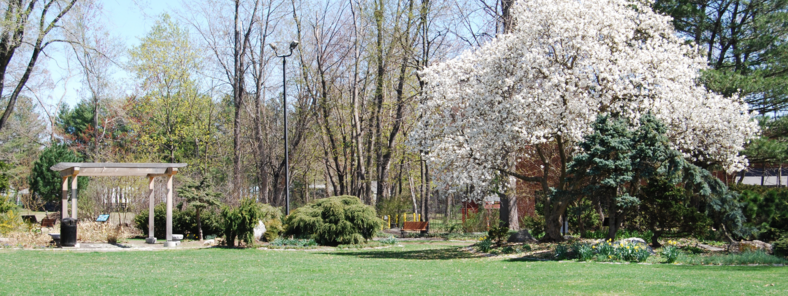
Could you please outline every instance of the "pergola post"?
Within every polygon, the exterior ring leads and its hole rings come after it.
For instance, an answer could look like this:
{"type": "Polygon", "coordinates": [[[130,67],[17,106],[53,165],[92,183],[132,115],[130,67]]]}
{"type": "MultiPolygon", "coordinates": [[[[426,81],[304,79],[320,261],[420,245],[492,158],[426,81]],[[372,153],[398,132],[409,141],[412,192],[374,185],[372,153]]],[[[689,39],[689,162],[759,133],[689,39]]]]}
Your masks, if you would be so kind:
{"type": "Polygon", "coordinates": [[[68,176],[64,176],[63,178],[62,176],[62,193],[61,216],[61,220],[65,218],[68,218],[68,176]]]}
{"type": "Polygon", "coordinates": [[[166,200],[166,241],[164,245],[166,247],[173,247],[177,246],[179,242],[173,241],[172,238],[172,216],[173,182],[173,175],[177,173],[177,168],[168,168],[166,175],[167,179],[167,183],[166,187],[167,191],[166,200]]]}
{"type": "Polygon", "coordinates": [[[154,234],[154,203],[155,205],[154,191],[155,177],[149,175],[149,219],[148,223],[149,235],[146,239],[146,243],[152,244],[156,243],[156,238],[154,234]]]}
{"type": "Polygon", "coordinates": [[[71,218],[76,219],[77,219],[77,202],[78,196],[77,198],[78,192],[78,179],[77,175],[72,175],[72,181],[71,179],[72,187],[72,209],[71,218]]]}

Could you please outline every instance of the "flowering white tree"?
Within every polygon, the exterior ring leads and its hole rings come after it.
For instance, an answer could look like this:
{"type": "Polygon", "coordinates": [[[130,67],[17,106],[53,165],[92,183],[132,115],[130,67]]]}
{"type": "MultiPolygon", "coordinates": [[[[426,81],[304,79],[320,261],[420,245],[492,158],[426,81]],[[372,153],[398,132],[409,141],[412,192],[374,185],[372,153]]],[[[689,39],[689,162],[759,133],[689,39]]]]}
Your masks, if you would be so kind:
{"type": "MultiPolygon", "coordinates": [[[[472,184],[476,188],[488,188],[497,175],[542,184],[544,190],[563,189],[567,165],[578,141],[591,130],[591,124],[599,114],[615,114],[637,122],[640,116],[650,111],[668,127],[668,136],[673,147],[694,163],[716,164],[731,172],[743,169],[748,161],[738,153],[758,129],[745,103],[737,97],[726,98],[705,89],[697,80],[706,63],[695,46],[687,44],[675,34],[669,18],[653,12],[647,1],[611,0],[530,0],[517,2],[513,8],[514,26],[510,33],[501,35],[476,50],[466,52],[452,60],[431,66],[420,73],[427,84],[420,109],[421,117],[410,141],[420,149],[429,152],[429,160],[436,171],[436,181],[451,184],[472,184]],[[542,172],[530,175],[516,172],[517,163],[526,158],[541,160],[542,172]]],[[[547,238],[560,240],[558,220],[570,201],[557,199],[546,202],[547,238]]]]}

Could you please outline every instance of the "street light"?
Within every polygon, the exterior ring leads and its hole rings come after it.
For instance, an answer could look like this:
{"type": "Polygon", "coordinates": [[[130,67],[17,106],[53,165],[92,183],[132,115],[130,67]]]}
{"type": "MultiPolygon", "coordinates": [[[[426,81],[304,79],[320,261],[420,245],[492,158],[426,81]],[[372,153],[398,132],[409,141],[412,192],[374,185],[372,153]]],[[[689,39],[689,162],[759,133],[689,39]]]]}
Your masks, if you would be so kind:
{"type": "Polygon", "coordinates": [[[294,47],[297,47],[298,43],[297,41],[292,41],[289,45],[289,53],[285,55],[279,55],[277,52],[277,48],[275,44],[271,43],[270,46],[274,51],[277,57],[281,57],[283,62],[282,71],[283,69],[283,107],[284,129],[284,140],[285,162],[285,170],[286,182],[285,186],[286,198],[286,215],[290,215],[290,199],[289,176],[289,159],[288,136],[287,111],[286,88],[286,58],[292,55],[294,47]]]}

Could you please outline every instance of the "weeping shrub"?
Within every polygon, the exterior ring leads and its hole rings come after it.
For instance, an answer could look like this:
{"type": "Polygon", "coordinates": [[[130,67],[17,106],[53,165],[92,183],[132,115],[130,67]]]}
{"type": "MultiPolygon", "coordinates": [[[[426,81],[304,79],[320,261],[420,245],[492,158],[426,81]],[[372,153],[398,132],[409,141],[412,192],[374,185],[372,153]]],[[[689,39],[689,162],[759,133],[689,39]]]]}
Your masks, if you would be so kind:
{"type": "Polygon", "coordinates": [[[293,211],[286,219],[286,234],[301,238],[311,238],[321,245],[335,246],[341,244],[359,244],[372,238],[383,225],[383,221],[376,216],[375,208],[363,204],[356,196],[337,196],[317,200],[293,211]]]}
{"type": "Polygon", "coordinates": [[[224,219],[224,235],[228,246],[234,246],[236,238],[244,241],[247,245],[251,245],[255,240],[253,233],[254,227],[257,227],[258,221],[279,220],[281,216],[281,212],[277,209],[267,204],[258,204],[252,199],[245,199],[241,201],[240,206],[236,208],[224,207],[222,211],[222,216],[224,219]]]}

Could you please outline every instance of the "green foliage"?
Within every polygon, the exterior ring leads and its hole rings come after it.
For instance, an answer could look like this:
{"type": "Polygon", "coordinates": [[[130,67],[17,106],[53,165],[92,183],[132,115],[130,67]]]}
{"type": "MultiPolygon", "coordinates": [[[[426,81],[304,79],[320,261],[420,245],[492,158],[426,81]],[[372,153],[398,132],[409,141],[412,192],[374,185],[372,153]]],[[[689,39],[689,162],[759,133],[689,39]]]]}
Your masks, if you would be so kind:
{"type": "Polygon", "coordinates": [[[529,229],[532,236],[536,237],[545,234],[545,224],[544,217],[538,214],[537,217],[533,217],[526,215],[521,219],[520,226],[525,229],[529,229]]]}
{"type": "Polygon", "coordinates": [[[285,220],[287,235],[303,238],[312,238],[320,244],[334,246],[341,244],[359,244],[374,237],[375,233],[382,228],[383,221],[377,217],[374,208],[363,204],[357,197],[349,196],[335,196],[330,198],[319,199],[293,211],[285,220]]]}
{"type": "Polygon", "coordinates": [[[19,213],[16,209],[12,209],[5,212],[0,213],[0,234],[7,234],[12,231],[18,229],[22,225],[22,221],[19,213]]]}
{"type": "MultiPolygon", "coordinates": [[[[197,237],[199,230],[196,217],[196,211],[192,209],[181,211],[175,206],[173,209],[173,233],[178,233],[186,235],[193,235],[197,237]]],[[[221,216],[213,211],[202,211],[201,215],[202,229],[205,235],[221,235],[223,232],[223,222],[221,216]]],[[[154,236],[160,239],[166,238],[166,204],[159,204],[154,207],[154,236]]],[[[145,236],[148,236],[148,210],[144,210],[134,217],[135,226],[143,232],[145,236]]]]}
{"type": "Polygon", "coordinates": [[[570,256],[570,248],[568,245],[564,244],[559,244],[555,246],[554,254],[554,258],[557,260],[562,260],[571,259],[570,256]]]}
{"type": "Polygon", "coordinates": [[[735,265],[758,264],[784,264],[788,263],[788,260],[775,256],[770,255],[762,251],[746,251],[739,254],[730,254],[696,255],[680,254],[675,262],[691,265],[735,265]]]}
{"type": "Polygon", "coordinates": [[[780,238],[781,236],[788,235],[788,190],[784,189],[773,189],[757,188],[763,186],[740,186],[735,189],[740,190],[739,201],[743,203],[743,212],[748,221],[747,225],[758,229],[753,235],[759,239],[766,241],[772,241],[780,238]]]}
{"type": "MultiPolygon", "coordinates": [[[[189,32],[165,13],[153,26],[148,34],[140,40],[140,44],[129,51],[130,66],[146,92],[143,96],[134,98],[133,107],[129,112],[132,116],[146,119],[134,127],[138,131],[140,148],[154,158],[171,162],[185,162],[196,157],[202,152],[205,158],[207,151],[199,151],[202,145],[216,141],[216,130],[212,124],[212,120],[215,116],[215,108],[209,96],[199,92],[198,84],[192,76],[201,70],[200,54],[190,41],[189,32]]],[[[195,170],[201,166],[204,171],[209,171],[208,163],[195,161],[195,170]]]]}
{"type": "Polygon", "coordinates": [[[784,237],[774,242],[772,246],[774,255],[780,257],[788,257],[788,237],[784,237]]]}
{"type": "Polygon", "coordinates": [[[666,257],[666,263],[674,263],[677,259],[680,253],[677,247],[673,246],[665,246],[662,250],[661,254],[665,259],[666,257]]]}
{"type": "Polygon", "coordinates": [[[613,261],[620,260],[634,262],[644,262],[650,255],[646,247],[633,243],[615,243],[610,240],[607,240],[592,246],[592,248],[596,253],[597,260],[604,261],[613,261]]]}
{"type": "MultiPolygon", "coordinates": [[[[34,164],[29,179],[31,193],[45,201],[57,201],[61,199],[62,191],[62,180],[58,172],[50,170],[51,167],[60,162],[82,162],[83,158],[63,144],[53,144],[43,150],[38,159],[34,164]]],[[[87,188],[88,184],[88,178],[84,177],[78,177],[78,188],[87,188]]],[[[68,186],[71,187],[70,181],[68,186]]]]}
{"type": "Polygon", "coordinates": [[[486,237],[480,241],[476,244],[477,249],[481,252],[487,253],[491,250],[493,246],[493,242],[492,241],[489,237],[486,237]]]}
{"type": "MultiPolygon", "coordinates": [[[[706,170],[685,160],[679,152],[671,149],[667,138],[665,126],[649,113],[642,115],[636,128],[623,119],[600,115],[593,126],[594,133],[586,136],[578,146],[582,149],[582,153],[575,157],[569,168],[573,182],[589,182],[582,190],[583,195],[591,197],[596,196],[610,204],[608,215],[614,219],[622,209],[634,209],[633,206],[641,203],[641,184],[656,177],[663,178],[668,184],[683,184],[684,190],[696,200],[705,204],[705,214],[717,225],[739,237],[746,237],[752,232],[752,228],[745,225],[746,218],[742,212],[737,193],[729,191],[725,184],[706,170]]],[[[674,207],[678,193],[668,195],[652,193],[648,196],[652,199],[652,212],[667,209],[692,211],[687,206],[683,209],[674,207]],[[674,200],[663,202],[657,199],[667,197],[674,200]]],[[[693,212],[694,220],[703,220],[693,212]]],[[[560,194],[577,194],[574,192],[564,192],[560,194]]],[[[615,234],[615,224],[611,228],[615,234]]],[[[662,183],[662,187],[670,186],[662,183]]]]}
{"type": "MultiPolygon", "coordinates": [[[[8,170],[10,169],[10,165],[2,161],[0,161],[0,193],[6,193],[9,187],[9,181],[8,170]]],[[[1,214],[4,211],[0,211],[1,214]]]]}
{"type": "Polygon", "coordinates": [[[595,255],[594,249],[590,244],[584,243],[577,243],[572,246],[573,251],[576,255],[577,259],[581,261],[587,261],[593,259],[595,255]]]}
{"type": "Polygon", "coordinates": [[[491,227],[488,231],[488,238],[492,240],[497,246],[501,246],[502,244],[506,242],[506,241],[509,236],[509,228],[501,224],[502,225],[491,227]]]}
{"type": "Polygon", "coordinates": [[[276,219],[271,219],[263,223],[266,227],[266,231],[263,236],[264,236],[265,241],[271,242],[277,239],[284,230],[281,220],[278,218],[274,218],[276,219]]]}
{"type": "Polygon", "coordinates": [[[654,246],[659,246],[658,239],[665,231],[672,231],[676,234],[689,235],[693,234],[697,235],[705,232],[711,227],[712,221],[706,215],[695,208],[689,205],[690,199],[685,190],[669,182],[663,178],[652,178],[646,187],[641,191],[640,198],[642,202],[640,208],[640,216],[645,225],[652,231],[654,237],[643,238],[645,241],[651,241],[654,246]]]}
{"type": "Polygon", "coordinates": [[[235,246],[236,238],[241,240],[248,245],[252,245],[256,239],[253,235],[254,227],[256,227],[259,221],[272,219],[281,215],[277,210],[266,204],[258,204],[252,199],[247,198],[242,200],[238,208],[223,207],[221,214],[224,219],[224,235],[228,246],[235,246]]]}
{"type": "Polygon", "coordinates": [[[394,236],[391,236],[378,240],[380,243],[388,245],[396,245],[398,242],[397,238],[394,237],[394,236]]]}
{"type": "Polygon", "coordinates": [[[775,111],[782,111],[788,104],[788,67],[785,62],[788,58],[788,45],[785,41],[788,37],[788,29],[785,24],[788,20],[788,2],[780,0],[770,0],[719,2],[684,0],[659,0],[654,2],[654,10],[673,16],[673,23],[677,31],[707,51],[705,55],[711,68],[703,73],[703,82],[709,89],[727,96],[737,94],[744,99],[752,109],[762,114],[775,111]]]}
{"type": "Polygon", "coordinates": [[[212,206],[217,206],[221,204],[219,198],[221,194],[213,190],[211,183],[208,181],[209,177],[204,177],[200,182],[196,182],[190,179],[178,189],[178,195],[191,205],[190,206],[194,208],[196,212],[195,216],[200,240],[203,240],[203,234],[201,220],[201,211],[212,206]]]}
{"type": "Polygon", "coordinates": [[[317,246],[317,243],[312,239],[290,239],[276,238],[275,240],[271,241],[270,245],[277,246],[285,246],[304,247],[308,247],[317,246]]]}
{"type": "Polygon", "coordinates": [[[7,195],[5,196],[0,195],[0,214],[8,212],[12,210],[16,210],[18,208],[16,204],[12,201],[11,197],[7,195]]]}

